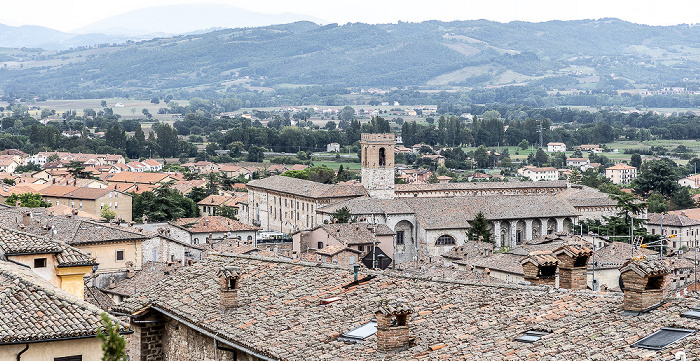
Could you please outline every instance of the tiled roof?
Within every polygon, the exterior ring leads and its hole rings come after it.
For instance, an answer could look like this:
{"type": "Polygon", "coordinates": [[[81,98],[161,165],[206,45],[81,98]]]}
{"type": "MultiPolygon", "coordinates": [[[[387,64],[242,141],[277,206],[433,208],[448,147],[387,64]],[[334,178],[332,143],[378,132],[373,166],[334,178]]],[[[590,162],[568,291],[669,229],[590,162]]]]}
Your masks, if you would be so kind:
{"type": "MultiPolygon", "coordinates": [[[[374,234],[372,229],[367,227],[371,226],[366,223],[337,223],[333,224],[323,224],[318,227],[323,229],[332,237],[338,240],[346,245],[351,244],[359,244],[372,243],[374,238],[374,234]]],[[[394,233],[389,227],[384,224],[379,224],[376,228],[376,235],[380,236],[385,235],[393,235],[394,233]]]]}
{"type": "Polygon", "coordinates": [[[625,263],[620,269],[620,273],[623,273],[629,270],[634,272],[638,274],[643,277],[649,276],[664,275],[669,273],[670,271],[667,266],[662,260],[654,259],[647,259],[645,260],[630,260],[625,263]]]}
{"type": "Polygon", "coordinates": [[[84,287],[84,300],[89,303],[103,310],[108,311],[112,308],[115,304],[112,298],[106,294],[96,287],[88,285],[88,282],[91,282],[91,280],[87,280],[84,287]]]}
{"type": "Polygon", "coordinates": [[[332,213],[344,207],[348,207],[351,214],[410,214],[414,212],[401,198],[389,199],[381,199],[365,197],[361,197],[329,205],[318,209],[318,213],[332,213]]]}
{"type": "Polygon", "coordinates": [[[442,256],[449,259],[464,260],[469,259],[477,257],[483,257],[486,251],[492,251],[494,247],[494,244],[488,242],[474,241],[466,241],[463,245],[454,247],[449,251],[442,256]]]}
{"type": "Polygon", "coordinates": [[[226,204],[230,202],[234,199],[232,196],[224,195],[217,195],[213,194],[208,196],[199,202],[197,204],[201,206],[220,206],[226,204]]]}
{"type": "Polygon", "coordinates": [[[107,180],[110,183],[129,183],[152,184],[156,184],[163,181],[169,177],[169,174],[159,173],[131,172],[120,172],[115,174],[107,180]]]}
{"type": "Polygon", "coordinates": [[[574,207],[616,207],[618,203],[607,194],[592,188],[585,186],[581,188],[568,188],[557,194],[558,197],[567,201],[574,207]]]}
{"type": "Polygon", "coordinates": [[[39,254],[60,253],[63,249],[58,243],[47,238],[38,236],[24,232],[0,227],[0,247],[4,254],[12,255],[29,254],[39,254]]]}
{"type": "Polygon", "coordinates": [[[693,219],[683,215],[677,214],[664,214],[662,220],[662,214],[658,213],[648,213],[646,223],[652,225],[660,225],[662,221],[664,226],[670,226],[683,227],[700,225],[700,221],[693,219]]]}
{"type": "MultiPolygon", "coordinates": [[[[624,263],[632,257],[632,247],[629,243],[617,242],[611,242],[603,247],[596,250],[593,257],[589,258],[589,265],[595,262],[597,268],[604,268],[608,269],[621,267],[624,263]]],[[[650,256],[658,253],[646,248],[642,248],[636,252],[640,252],[644,255],[650,256]]]]}
{"type": "MultiPolygon", "coordinates": [[[[67,197],[71,198],[80,199],[94,200],[104,196],[113,190],[109,189],[103,188],[95,188],[81,187],[69,193],[67,197]]],[[[131,197],[130,195],[124,194],[119,195],[127,197],[125,196],[131,197]]]]}
{"type": "Polygon", "coordinates": [[[548,181],[530,182],[524,181],[522,182],[502,182],[486,183],[482,182],[478,183],[446,183],[424,184],[396,184],[394,189],[398,192],[433,191],[466,190],[497,189],[509,189],[532,188],[567,188],[567,181],[548,181]]]}
{"type": "Polygon", "coordinates": [[[325,184],[311,181],[283,176],[273,176],[267,178],[251,181],[247,183],[248,187],[265,189],[282,193],[294,194],[310,198],[325,198],[348,197],[353,197],[366,196],[367,194],[363,187],[355,186],[349,186],[325,184]]]}
{"type": "Polygon", "coordinates": [[[80,266],[93,266],[98,264],[94,258],[80,250],[65,243],[56,241],[61,245],[62,252],[56,255],[56,259],[59,267],[80,266]]]}
{"type": "Polygon", "coordinates": [[[363,271],[362,278],[368,273],[377,276],[372,280],[347,288],[354,278],[347,268],[313,263],[275,261],[246,256],[215,256],[178,271],[149,290],[130,298],[116,307],[116,311],[131,313],[147,308],[160,309],[235,344],[274,359],[293,360],[408,360],[412,359],[441,360],[516,360],[673,359],[674,352],[684,349],[694,355],[700,350],[700,333],[692,334],[662,351],[633,348],[630,344],[664,327],[698,329],[697,321],[679,317],[694,304],[692,300],[668,299],[662,307],[634,316],[622,315],[622,294],[613,292],[598,293],[513,285],[480,285],[471,281],[449,281],[425,278],[390,276],[381,272],[363,271]],[[384,299],[401,300],[414,312],[408,320],[411,335],[415,337],[415,345],[406,350],[376,354],[376,334],[358,343],[343,343],[337,337],[370,321],[384,299]],[[238,307],[227,311],[220,308],[217,269],[226,266],[239,268],[241,276],[238,283],[238,307]],[[533,329],[551,332],[539,341],[527,344],[513,341],[523,333],[533,329]],[[340,297],[340,301],[320,306],[320,299],[340,297]]]}
{"type": "Polygon", "coordinates": [[[636,169],[636,168],[626,164],[622,163],[618,163],[613,166],[606,168],[606,170],[621,170],[632,169],[636,169]]]}
{"type": "Polygon", "coordinates": [[[191,218],[183,218],[170,222],[171,224],[186,230],[191,233],[225,232],[248,231],[256,231],[261,228],[246,224],[235,220],[220,216],[205,216],[207,217],[191,218]]]}
{"type": "Polygon", "coordinates": [[[354,249],[343,246],[335,245],[331,245],[318,250],[313,251],[317,254],[328,256],[335,256],[335,255],[344,251],[347,251],[358,254],[359,254],[363,253],[359,251],[354,249]]]}
{"type": "Polygon", "coordinates": [[[166,264],[161,262],[149,263],[145,264],[141,270],[135,271],[133,277],[129,278],[125,278],[117,282],[115,287],[109,287],[102,290],[104,292],[130,297],[136,293],[147,289],[169,276],[165,274],[166,270],[166,264]]]}
{"type": "MultiPolygon", "coordinates": [[[[78,299],[48,283],[29,270],[7,262],[0,262],[0,325],[0,345],[4,343],[15,343],[32,342],[62,338],[83,337],[94,337],[101,324],[100,316],[103,311],[88,303],[78,299]]],[[[122,332],[127,328],[111,316],[113,322],[120,326],[122,332]]]]}

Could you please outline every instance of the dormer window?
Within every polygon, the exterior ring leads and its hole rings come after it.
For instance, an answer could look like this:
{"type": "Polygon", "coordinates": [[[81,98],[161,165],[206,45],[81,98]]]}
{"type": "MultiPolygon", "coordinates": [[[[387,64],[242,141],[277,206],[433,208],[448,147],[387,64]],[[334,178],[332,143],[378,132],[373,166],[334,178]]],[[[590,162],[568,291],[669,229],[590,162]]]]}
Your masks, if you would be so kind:
{"type": "Polygon", "coordinates": [[[232,290],[236,289],[237,283],[237,278],[232,278],[234,277],[230,278],[229,278],[227,283],[228,285],[228,290],[232,290]]]}

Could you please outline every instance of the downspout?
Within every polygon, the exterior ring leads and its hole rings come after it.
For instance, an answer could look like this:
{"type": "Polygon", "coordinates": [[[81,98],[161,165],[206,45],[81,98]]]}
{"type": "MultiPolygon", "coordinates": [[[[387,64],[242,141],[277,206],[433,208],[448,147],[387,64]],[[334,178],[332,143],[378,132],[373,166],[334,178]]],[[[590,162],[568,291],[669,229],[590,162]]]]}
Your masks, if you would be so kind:
{"type": "Polygon", "coordinates": [[[25,346],[25,348],[18,353],[15,360],[20,361],[21,359],[22,354],[26,352],[29,348],[29,343],[26,343],[25,346]]]}

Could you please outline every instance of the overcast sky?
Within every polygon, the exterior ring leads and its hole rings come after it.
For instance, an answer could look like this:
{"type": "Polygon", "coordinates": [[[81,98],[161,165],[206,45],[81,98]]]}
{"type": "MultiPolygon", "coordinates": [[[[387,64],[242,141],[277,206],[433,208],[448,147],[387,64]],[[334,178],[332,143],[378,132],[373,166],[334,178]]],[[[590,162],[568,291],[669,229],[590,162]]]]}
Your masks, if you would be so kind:
{"type": "Polygon", "coordinates": [[[117,1],[99,0],[12,0],[3,2],[0,13],[0,23],[11,25],[40,25],[63,31],[70,31],[111,16],[146,7],[188,3],[221,3],[263,13],[280,13],[287,12],[310,15],[327,21],[343,24],[349,22],[384,23],[405,21],[486,19],[504,22],[515,20],[533,21],[587,19],[614,17],[633,22],[654,25],[693,24],[700,23],[700,3],[696,0],[668,0],[664,1],[636,0],[476,0],[262,0],[249,1],[235,0],[121,0],[117,1]]]}

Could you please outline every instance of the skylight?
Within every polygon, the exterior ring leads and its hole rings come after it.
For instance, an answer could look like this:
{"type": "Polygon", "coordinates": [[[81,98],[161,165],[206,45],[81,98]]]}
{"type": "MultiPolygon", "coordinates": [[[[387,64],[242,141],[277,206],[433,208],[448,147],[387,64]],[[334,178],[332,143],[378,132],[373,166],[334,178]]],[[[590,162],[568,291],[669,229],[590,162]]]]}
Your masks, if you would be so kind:
{"type": "Polygon", "coordinates": [[[654,350],[661,350],[672,343],[696,332],[696,330],[671,328],[661,328],[660,330],[632,344],[631,347],[636,347],[654,350]]]}
{"type": "Polygon", "coordinates": [[[683,313],[680,315],[683,317],[694,319],[699,319],[700,321],[700,307],[694,307],[690,309],[690,310],[683,313]]]}
{"type": "Polygon", "coordinates": [[[359,327],[344,334],[338,338],[341,341],[356,342],[360,342],[373,335],[376,333],[376,329],[377,323],[373,320],[359,327]]]}
{"type": "Polygon", "coordinates": [[[537,341],[543,336],[549,334],[549,332],[535,331],[527,331],[522,335],[516,338],[514,341],[526,343],[532,343],[537,341]]]}

